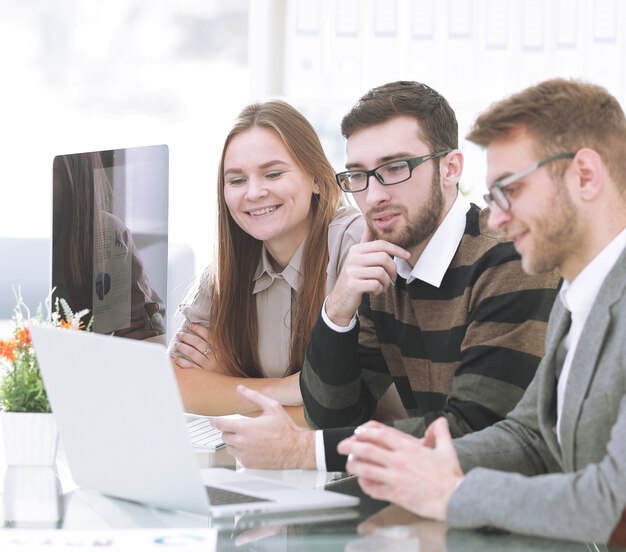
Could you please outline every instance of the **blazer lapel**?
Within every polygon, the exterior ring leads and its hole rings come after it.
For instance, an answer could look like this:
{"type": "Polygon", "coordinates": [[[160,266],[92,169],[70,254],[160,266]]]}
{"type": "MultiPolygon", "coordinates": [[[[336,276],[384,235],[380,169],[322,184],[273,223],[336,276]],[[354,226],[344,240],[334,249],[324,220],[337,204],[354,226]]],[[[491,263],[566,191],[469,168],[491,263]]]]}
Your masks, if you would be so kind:
{"type": "Polygon", "coordinates": [[[608,311],[600,312],[596,305],[592,310],[583,330],[574,355],[566,388],[560,425],[561,447],[563,458],[563,465],[564,471],[573,471],[574,447],[574,435],[580,411],[596,368],[596,363],[602,347],[610,321],[608,311]]]}
{"type": "Polygon", "coordinates": [[[622,297],[626,284],[626,249],[618,260],[615,266],[607,276],[601,287],[593,307],[586,322],[575,351],[565,393],[560,430],[564,472],[575,470],[574,457],[574,441],[576,428],[581,409],[597,366],[598,357],[603,348],[611,322],[611,306],[622,297]]]}
{"type": "Polygon", "coordinates": [[[556,371],[555,358],[557,347],[568,327],[568,317],[564,306],[558,296],[552,310],[546,335],[545,353],[538,374],[539,379],[538,400],[538,409],[539,425],[546,443],[555,458],[561,463],[561,450],[557,440],[555,431],[556,421],[556,371]]]}

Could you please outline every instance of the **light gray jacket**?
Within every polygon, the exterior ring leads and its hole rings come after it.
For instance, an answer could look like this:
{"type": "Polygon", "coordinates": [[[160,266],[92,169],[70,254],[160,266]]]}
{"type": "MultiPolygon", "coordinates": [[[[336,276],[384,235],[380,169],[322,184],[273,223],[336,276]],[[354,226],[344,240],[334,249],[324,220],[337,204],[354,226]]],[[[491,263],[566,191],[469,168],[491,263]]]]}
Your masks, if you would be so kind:
{"type": "Polygon", "coordinates": [[[534,379],[518,405],[504,421],[479,432],[454,441],[466,478],[454,493],[448,506],[447,521],[451,526],[464,527],[494,526],[521,533],[576,540],[607,542],[626,532],[626,249],[603,283],[587,321],[575,352],[567,386],[561,421],[561,447],[557,441],[555,432],[556,412],[555,350],[566,329],[565,310],[559,298],[555,303],[548,323],[545,354],[534,379]]]}

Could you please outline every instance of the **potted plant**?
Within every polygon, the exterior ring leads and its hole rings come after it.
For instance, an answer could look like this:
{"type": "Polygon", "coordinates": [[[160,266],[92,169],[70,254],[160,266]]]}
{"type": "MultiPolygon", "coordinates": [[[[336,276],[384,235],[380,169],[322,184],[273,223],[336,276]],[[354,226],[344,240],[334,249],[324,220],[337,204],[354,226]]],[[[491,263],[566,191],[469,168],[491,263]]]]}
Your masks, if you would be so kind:
{"type": "Polygon", "coordinates": [[[53,465],[55,461],[58,436],[32,342],[29,328],[33,325],[48,325],[71,329],[84,329],[81,319],[88,311],[81,311],[74,314],[64,299],[56,299],[54,312],[51,308],[51,294],[46,301],[48,316],[44,318],[41,304],[33,318],[18,291],[16,305],[13,315],[13,335],[7,340],[0,339],[0,404],[2,408],[5,460],[7,465],[53,465]]]}

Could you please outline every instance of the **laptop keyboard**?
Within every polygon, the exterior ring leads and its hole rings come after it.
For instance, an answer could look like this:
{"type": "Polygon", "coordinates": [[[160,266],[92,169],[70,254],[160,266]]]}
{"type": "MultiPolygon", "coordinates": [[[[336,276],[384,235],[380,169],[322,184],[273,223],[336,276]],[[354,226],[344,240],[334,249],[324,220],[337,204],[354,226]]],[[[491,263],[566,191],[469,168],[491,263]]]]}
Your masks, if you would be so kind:
{"type": "Polygon", "coordinates": [[[269,500],[219,488],[206,486],[206,491],[211,505],[241,504],[245,503],[264,502],[271,502],[269,500]]]}
{"type": "Polygon", "coordinates": [[[222,433],[211,424],[209,419],[205,418],[199,418],[187,421],[187,426],[192,444],[195,448],[202,448],[210,450],[216,450],[225,446],[222,437],[222,433]]]}

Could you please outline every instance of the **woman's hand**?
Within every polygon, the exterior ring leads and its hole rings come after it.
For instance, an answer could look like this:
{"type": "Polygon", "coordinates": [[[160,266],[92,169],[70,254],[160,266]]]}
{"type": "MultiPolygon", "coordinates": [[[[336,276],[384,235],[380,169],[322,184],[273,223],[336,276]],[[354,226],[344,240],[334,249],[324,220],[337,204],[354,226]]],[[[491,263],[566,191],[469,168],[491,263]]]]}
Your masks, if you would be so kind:
{"type": "Polygon", "coordinates": [[[211,344],[211,337],[210,330],[206,327],[199,324],[191,323],[186,324],[190,332],[176,332],[176,340],[173,348],[180,356],[173,357],[176,363],[180,368],[199,368],[219,373],[226,373],[221,369],[221,365],[217,362],[215,352],[211,344]]]}

